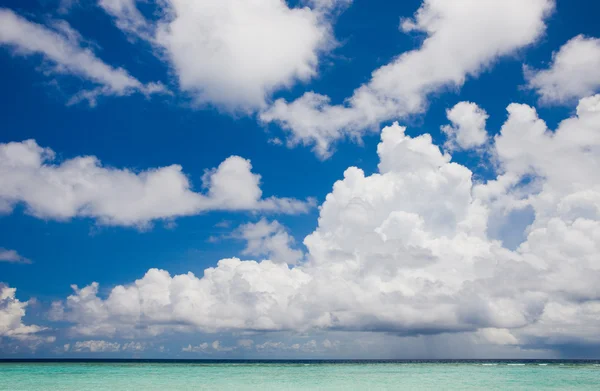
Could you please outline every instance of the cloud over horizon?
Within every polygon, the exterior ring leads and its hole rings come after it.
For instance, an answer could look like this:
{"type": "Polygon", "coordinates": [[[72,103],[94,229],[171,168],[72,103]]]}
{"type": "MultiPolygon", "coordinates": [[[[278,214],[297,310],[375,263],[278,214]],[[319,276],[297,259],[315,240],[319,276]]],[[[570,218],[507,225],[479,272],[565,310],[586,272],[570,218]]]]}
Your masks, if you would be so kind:
{"type": "MultiPolygon", "coordinates": [[[[377,150],[380,159],[378,172],[367,176],[360,168],[349,167],[321,206],[318,228],[303,241],[308,250],[306,261],[294,267],[296,256],[291,253],[288,263],[223,259],[200,278],[191,273],[171,276],[166,270],[151,269],[136,282],[116,287],[104,298],[98,295],[98,283],[78,289],[63,303],[54,303],[54,310],[73,325],[74,334],[141,337],[171,332],[197,330],[208,333],[240,330],[306,332],[312,330],[368,331],[414,335],[470,332],[491,344],[549,346],[571,343],[600,343],[593,319],[600,315],[600,292],[596,284],[600,271],[596,256],[600,242],[599,163],[592,153],[600,148],[600,94],[580,101],[576,115],[563,121],[555,131],[548,130],[533,108],[518,103],[507,106],[509,116],[490,148],[499,161],[498,176],[484,183],[474,183],[469,168],[451,161],[451,156],[440,151],[428,134],[410,137],[398,123],[383,129],[377,150]],[[502,219],[508,212],[532,208],[536,216],[524,232],[525,240],[515,251],[504,248],[501,241],[488,237],[489,219],[502,219]]],[[[246,235],[250,244],[257,236],[246,235]]]]}
{"type": "Polygon", "coordinates": [[[413,2],[355,2],[351,0],[100,0],[92,2],[26,3],[0,9],[0,77],[3,81],[0,141],[0,355],[83,357],[352,357],[551,357],[598,356],[600,344],[600,30],[573,2],[549,0],[425,0],[413,2]],[[65,104],[53,102],[40,86],[68,94],[65,104]]]}

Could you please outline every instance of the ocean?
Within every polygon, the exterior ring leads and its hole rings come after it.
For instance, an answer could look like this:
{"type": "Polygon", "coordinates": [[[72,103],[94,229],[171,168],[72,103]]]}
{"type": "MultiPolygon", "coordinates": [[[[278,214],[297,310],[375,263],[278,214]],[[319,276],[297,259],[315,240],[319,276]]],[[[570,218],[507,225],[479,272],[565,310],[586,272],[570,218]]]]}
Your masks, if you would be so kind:
{"type": "Polygon", "coordinates": [[[23,391],[41,390],[48,391],[84,391],[103,390],[118,391],[249,390],[303,390],[308,389],[331,390],[569,390],[600,390],[600,361],[518,361],[514,360],[390,361],[155,361],[151,360],[57,361],[6,361],[0,361],[0,391],[23,391]]]}

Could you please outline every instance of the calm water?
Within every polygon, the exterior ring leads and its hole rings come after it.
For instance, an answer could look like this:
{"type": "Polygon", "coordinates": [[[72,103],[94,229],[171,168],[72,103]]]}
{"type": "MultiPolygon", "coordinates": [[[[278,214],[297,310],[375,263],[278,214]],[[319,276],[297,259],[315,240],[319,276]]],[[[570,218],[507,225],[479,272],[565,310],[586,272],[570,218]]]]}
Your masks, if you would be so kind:
{"type": "Polygon", "coordinates": [[[382,389],[409,390],[600,390],[600,362],[485,362],[297,362],[253,363],[247,362],[205,363],[124,362],[34,363],[0,362],[0,390],[20,391],[43,390],[47,391],[96,390],[122,391],[127,390],[159,391],[200,390],[290,390],[311,389],[334,390],[378,390],[382,389]]]}

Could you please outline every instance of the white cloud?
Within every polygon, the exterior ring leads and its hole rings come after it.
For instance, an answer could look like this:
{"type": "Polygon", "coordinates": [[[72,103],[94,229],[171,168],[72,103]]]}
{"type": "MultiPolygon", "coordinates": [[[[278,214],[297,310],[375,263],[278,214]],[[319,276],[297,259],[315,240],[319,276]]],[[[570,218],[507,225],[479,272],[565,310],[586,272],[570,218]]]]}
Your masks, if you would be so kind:
{"type": "Polygon", "coordinates": [[[244,348],[248,349],[253,347],[254,343],[254,341],[250,339],[241,339],[237,341],[238,346],[244,348]]]}
{"type": "Polygon", "coordinates": [[[188,346],[182,348],[182,352],[207,352],[211,346],[207,343],[205,342],[193,347],[190,343],[188,346]]]}
{"type": "Polygon", "coordinates": [[[147,96],[156,93],[164,93],[168,92],[162,84],[155,82],[144,84],[132,76],[125,69],[112,67],[98,58],[90,48],[83,45],[81,36],[64,21],[55,23],[52,27],[46,27],[29,21],[9,10],[0,8],[0,45],[5,45],[14,49],[13,54],[26,56],[34,54],[40,54],[53,66],[48,69],[57,74],[69,74],[84,78],[96,86],[93,90],[79,92],[71,100],[71,104],[83,100],[88,100],[91,105],[95,105],[97,97],[101,95],[111,95],[122,96],[134,93],[141,93],[147,96]]]}
{"type": "Polygon", "coordinates": [[[554,0],[534,0],[525,2],[518,0],[470,0],[457,3],[449,1],[425,0],[413,18],[402,21],[401,28],[404,32],[421,32],[427,35],[419,49],[403,53],[384,66],[374,71],[370,81],[354,91],[353,95],[340,105],[331,104],[329,97],[311,91],[291,102],[280,99],[260,115],[263,122],[276,122],[290,133],[289,144],[314,145],[315,152],[322,157],[330,156],[332,143],[343,137],[358,138],[367,130],[375,130],[380,122],[405,117],[411,114],[423,112],[427,105],[427,98],[430,93],[446,88],[457,88],[463,85],[467,77],[475,77],[499,57],[508,55],[536,41],[545,30],[544,20],[553,8],[554,0]]]}
{"type": "Polygon", "coordinates": [[[255,349],[258,351],[273,351],[284,350],[288,347],[282,342],[266,341],[266,342],[259,344],[255,345],[255,349]]]}
{"type": "Polygon", "coordinates": [[[132,342],[125,343],[121,346],[121,350],[124,351],[137,352],[141,352],[145,350],[146,348],[146,344],[144,343],[136,342],[132,341],[132,342]]]}
{"type": "Polygon", "coordinates": [[[279,222],[275,221],[269,222],[263,218],[258,223],[248,223],[243,225],[238,228],[234,236],[244,239],[247,243],[246,247],[243,252],[243,255],[258,256],[264,256],[276,262],[291,264],[295,264],[303,259],[303,251],[293,248],[295,240],[279,222]]]}
{"type": "Polygon", "coordinates": [[[142,342],[137,342],[133,341],[126,343],[111,342],[103,340],[88,340],[84,341],[78,341],[73,344],[63,344],[63,352],[83,352],[98,353],[111,352],[115,353],[120,351],[125,352],[142,352],[146,350],[147,344],[142,342]]]}
{"type": "Polygon", "coordinates": [[[79,5],[79,0],[59,0],[59,3],[57,11],[60,14],[66,14],[70,12],[71,10],[79,5]]]}
{"type": "MultiPolygon", "coordinates": [[[[308,250],[305,262],[297,266],[266,260],[259,262],[225,258],[199,278],[191,273],[173,276],[155,268],[133,283],[112,288],[107,298],[98,296],[98,283],[78,289],[63,303],[54,304],[64,312],[61,318],[73,323],[72,332],[90,335],[152,335],[169,331],[292,331],[329,330],[388,332],[406,336],[460,332],[481,343],[511,346],[542,345],[551,347],[565,342],[598,343],[600,295],[600,179],[600,95],[582,99],[575,114],[551,132],[530,106],[513,104],[508,107],[509,116],[490,146],[499,170],[497,178],[486,183],[472,183],[472,172],[435,146],[428,134],[410,138],[398,123],[383,129],[377,151],[380,159],[378,172],[368,176],[357,167],[349,167],[321,206],[317,229],[303,240],[308,250]],[[522,228],[525,241],[514,250],[503,247],[501,241],[488,237],[489,223],[512,211],[527,207],[532,209],[535,217],[529,227],[522,228]]],[[[284,345],[256,342],[256,350],[275,349],[284,345]]]]}
{"type": "Polygon", "coordinates": [[[33,262],[27,258],[24,257],[19,254],[14,250],[10,250],[6,249],[0,247],[0,262],[14,263],[19,264],[30,264],[33,262]]]}
{"type": "Polygon", "coordinates": [[[315,354],[338,349],[340,345],[340,342],[336,340],[332,341],[326,339],[319,343],[314,338],[306,342],[299,342],[291,343],[293,342],[273,341],[269,340],[254,346],[255,350],[260,353],[275,353],[282,352],[305,353],[315,354]]]}
{"type": "Polygon", "coordinates": [[[121,347],[120,343],[113,342],[109,342],[102,340],[89,340],[85,341],[77,341],[74,345],[72,349],[75,352],[89,352],[93,353],[110,352],[119,352],[121,347]]]}
{"type": "Polygon", "coordinates": [[[480,330],[476,333],[476,337],[483,343],[487,343],[495,345],[518,345],[518,340],[514,336],[508,329],[490,328],[485,328],[480,330]]]}
{"type": "Polygon", "coordinates": [[[25,325],[22,320],[25,315],[29,302],[22,302],[16,298],[16,288],[11,288],[0,283],[0,338],[5,337],[24,341],[33,340],[42,340],[42,338],[37,336],[36,334],[46,329],[35,325],[25,325]]]}
{"type": "Polygon", "coordinates": [[[328,340],[330,339],[327,339],[323,340],[321,344],[322,344],[323,348],[328,349],[336,349],[339,347],[340,343],[341,342],[336,340],[332,341],[328,340]]]}
{"type": "Polygon", "coordinates": [[[354,0],[305,0],[301,3],[308,6],[312,8],[322,11],[329,11],[346,7],[350,5],[354,0]]]}
{"type": "Polygon", "coordinates": [[[448,139],[444,146],[450,150],[461,149],[466,150],[480,147],[486,143],[488,138],[487,132],[485,128],[488,116],[486,112],[474,103],[468,102],[459,102],[451,109],[447,110],[447,117],[452,123],[452,125],[445,125],[440,128],[446,135],[448,139]]]}
{"type": "MultiPolygon", "coordinates": [[[[80,289],[74,286],[75,292],[63,304],[54,304],[55,318],[61,318],[76,324],[72,332],[84,335],[155,335],[170,330],[191,331],[190,327],[213,331],[221,329],[268,329],[279,328],[278,323],[291,315],[285,313],[289,298],[309,277],[299,270],[290,270],[287,265],[270,262],[244,262],[237,259],[220,260],[217,267],[205,270],[203,279],[199,279],[191,273],[172,277],[164,270],[151,269],[144,277],[130,286],[120,286],[113,289],[108,300],[103,300],[97,296],[98,283],[80,289]],[[275,322],[269,314],[273,308],[280,308],[282,319],[275,322]],[[237,280],[240,286],[231,286],[231,279],[237,280]],[[172,322],[175,318],[180,319],[177,326],[172,322]],[[224,292],[216,296],[209,292],[224,292]],[[256,311],[265,314],[256,316],[256,311]]],[[[293,315],[289,324],[294,322],[293,315]]]]}
{"type": "Polygon", "coordinates": [[[153,30],[152,26],[146,21],[144,17],[137,8],[136,4],[136,0],[98,0],[98,5],[109,14],[115,17],[117,27],[126,32],[131,34],[136,35],[148,40],[153,40],[152,36],[153,30]]]}
{"type": "Polygon", "coordinates": [[[302,213],[311,208],[314,201],[310,200],[306,202],[289,198],[263,197],[260,187],[260,175],[252,173],[250,161],[237,156],[230,156],[216,168],[206,172],[203,179],[204,185],[207,189],[206,193],[195,192],[181,167],[177,165],[152,169],[136,173],[127,169],[104,167],[96,157],[90,156],[78,157],[53,164],[55,154],[52,150],[40,147],[33,139],[28,141],[0,144],[0,204],[4,213],[10,212],[18,202],[26,205],[28,213],[41,218],[62,220],[78,217],[96,218],[100,224],[131,226],[145,226],[155,219],[168,219],[180,216],[192,215],[211,210],[260,211],[287,213],[302,213]]]}
{"type": "Polygon", "coordinates": [[[548,69],[538,70],[525,66],[524,71],[528,83],[528,87],[536,91],[540,96],[541,103],[548,104],[564,104],[597,92],[600,87],[600,39],[578,35],[570,40],[560,48],[558,52],[553,53],[552,62],[548,69]]]}
{"type": "Polygon", "coordinates": [[[146,20],[137,8],[135,0],[101,0],[98,5],[115,18],[117,26],[126,32],[147,40],[170,61],[178,78],[180,88],[193,96],[197,103],[207,103],[232,111],[250,112],[265,107],[266,102],[274,91],[290,87],[298,81],[307,81],[316,75],[320,56],[336,45],[331,29],[332,12],[350,3],[350,0],[314,0],[304,2],[303,6],[292,8],[283,0],[235,0],[207,1],[167,0],[159,4],[161,16],[157,22],[146,20]]]}
{"type": "Polygon", "coordinates": [[[195,346],[188,344],[188,346],[182,348],[182,352],[188,352],[205,353],[226,352],[230,352],[236,350],[240,346],[244,345],[232,346],[222,346],[221,341],[216,340],[209,344],[209,343],[205,342],[195,346]]]}

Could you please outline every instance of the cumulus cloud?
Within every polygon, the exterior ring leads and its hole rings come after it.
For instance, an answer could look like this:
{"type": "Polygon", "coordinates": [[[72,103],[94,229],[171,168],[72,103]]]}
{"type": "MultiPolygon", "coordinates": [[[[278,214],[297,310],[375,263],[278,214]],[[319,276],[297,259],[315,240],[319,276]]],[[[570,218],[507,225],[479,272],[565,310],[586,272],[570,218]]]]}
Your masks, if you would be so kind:
{"type": "Polygon", "coordinates": [[[445,147],[450,150],[460,149],[465,150],[480,147],[486,143],[488,138],[487,132],[485,128],[488,117],[486,112],[474,103],[468,102],[460,102],[446,112],[448,120],[451,120],[452,125],[446,125],[441,127],[442,132],[446,134],[447,140],[445,147]]]}
{"type": "Polygon", "coordinates": [[[260,343],[256,343],[252,340],[248,339],[237,340],[236,346],[224,346],[218,339],[211,343],[205,342],[195,345],[187,344],[189,345],[182,347],[181,351],[185,353],[200,353],[209,354],[234,352],[243,349],[246,355],[251,350],[259,354],[280,353],[309,353],[311,354],[335,351],[340,347],[340,341],[325,339],[320,342],[314,339],[312,339],[306,342],[282,341],[267,340],[260,343]]]}
{"type": "Polygon", "coordinates": [[[315,353],[326,350],[331,349],[336,345],[328,340],[326,340],[320,345],[314,339],[304,343],[295,343],[291,344],[279,341],[267,341],[263,343],[255,345],[256,351],[260,352],[271,353],[276,352],[287,351],[309,353],[315,353]]]}
{"type": "Polygon", "coordinates": [[[212,331],[223,329],[254,329],[267,330],[280,328],[268,314],[274,307],[279,307],[286,318],[287,295],[292,295],[309,277],[299,269],[291,269],[285,264],[277,264],[270,261],[256,262],[245,262],[235,258],[221,260],[217,267],[205,270],[203,279],[199,279],[191,273],[172,277],[164,270],[152,269],[134,284],[115,287],[106,301],[98,296],[98,284],[94,283],[81,289],[73,285],[74,294],[68,297],[65,303],[53,303],[54,319],[63,319],[76,324],[71,332],[84,335],[121,335],[130,336],[157,335],[169,330],[186,331],[197,329],[212,331]],[[258,306],[264,315],[254,318],[258,306]],[[232,278],[239,281],[239,286],[230,283],[232,278]],[[220,292],[215,296],[211,292],[220,292]]]}
{"type": "Polygon", "coordinates": [[[82,100],[87,100],[91,105],[95,105],[97,97],[101,95],[112,95],[121,96],[139,93],[147,96],[157,93],[168,93],[167,89],[159,82],[142,83],[122,68],[115,68],[105,63],[97,57],[91,49],[85,46],[80,35],[64,21],[57,22],[47,27],[30,21],[16,14],[11,10],[0,8],[0,44],[12,48],[15,55],[25,56],[40,54],[51,66],[45,69],[57,74],[67,74],[76,76],[86,79],[96,87],[91,90],[85,90],[78,93],[71,99],[70,103],[76,103],[82,100]]]}
{"type": "Polygon", "coordinates": [[[248,223],[239,227],[234,235],[247,242],[246,248],[242,252],[243,255],[257,256],[259,257],[263,256],[276,262],[291,264],[295,264],[303,258],[303,251],[293,248],[295,240],[278,221],[269,222],[264,218],[256,223],[248,223]]]}
{"type": "Polygon", "coordinates": [[[158,21],[147,20],[137,9],[135,0],[101,0],[98,5],[115,18],[117,26],[129,34],[140,37],[148,41],[169,60],[177,76],[181,90],[189,92],[199,104],[207,103],[232,111],[250,112],[264,107],[271,94],[278,89],[290,87],[298,81],[307,81],[316,75],[320,56],[336,45],[331,29],[333,11],[349,4],[351,0],[313,0],[302,2],[301,6],[291,8],[284,0],[242,0],[202,1],[168,0],[160,3],[160,17],[158,21]]]}
{"type": "Polygon", "coordinates": [[[422,112],[426,108],[428,95],[443,88],[457,88],[463,85],[467,77],[474,77],[500,57],[508,55],[536,41],[545,30],[544,20],[553,8],[554,0],[536,0],[524,2],[517,0],[481,1],[477,0],[461,1],[460,5],[449,1],[425,0],[412,19],[402,20],[401,31],[426,33],[426,37],[420,48],[403,53],[384,66],[374,71],[370,81],[360,87],[342,104],[332,104],[329,97],[312,91],[291,102],[279,99],[259,116],[266,123],[275,122],[289,132],[289,144],[313,145],[315,152],[324,159],[331,154],[331,144],[342,137],[359,138],[366,130],[375,130],[380,122],[422,112]]]}
{"type": "Polygon", "coordinates": [[[245,349],[252,348],[254,344],[254,341],[251,339],[241,339],[237,341],[237,345],[240,347],[245,348],[245,349]]]}
{"type": "Polygon", "coordinates": [[[64,220],[76,217],[87,217],[95,219],[101,224],[144,227],[155,219],[167,219],[214,210],[259,211],[286,213],[303,213],[312,207],[313,200],[301,201],[289,198],[263,197],[260,187],[260,175],[252,173],[250,161],[237,156],[230,156],[216,168],[207,171],[202,179],[206,192],[195,192],[181,166],[175,165],[136,172],[126,169],[104,167],[96,157],[90,156],[77,157],[63,161],[58,164],[53,163],[55,155],[51,149],[40,147],[33,139],[28,141],[0,144],[0,211],[10,213],[16,204],[24,204],[29,213],[40,218],[64,220]]]}
{"type": "Polygon", "coordinates": [[[145,350],[146,349],[146,345],[147,344],[138,342],[130,341],[132,342],[125,343],[121,346],[121,350],[123,351],[136,352],[141,352],[145,350]]]}
{"type": "Polygon", "coordinates": [[[0,339],[3,337],[25,341],[40,341],[43,339],[36,334],[46,329],[36,325],[25,325],[22,320],[25,315],[29,302],[23,302],[16,298],[16,288],[12,288],[0,283],[0,339]]]}
{"type": "Polygon", "coordinates": [[[204,353],[231,352],[237,349],[239,346],[223,346],[219,340],[216,340],[211,343],[204,342],[199,344],[200,345],[193,346],[189,344],[181,349],[182,352],[193,353],[191,352],[198,353],[204,353]]]}
{"type": "Polygon", "coordinates": [[[564,104],[597,92],[600,87],[600,39],[578,35],[570,40],[552,55],[552,62],[547,69],[538,70],[525,66],[524,71],[528,83],[528,87],[534,90],[539,94],[541,103],[548,104],[564,104]]]}
{"type": "Polygon", "coordinates": [[[185,353],[198,352],[208,352],[210,347],[210,345],[206,342],[200,344],[199,345],[193,346],[189,344],[181,349],[181,351],[185,353]]]}
{"type": "Polygon", "coordinates": [[[555,131],[549,130],[532,107],[512,103],[508,108],[509,116],[489,148],[497,160],[498,177],[485,183],[473,183],[471,170],[451,161],[451,155],[442,152],[427,134],[411,138],[398,123],[383,129],[377,151],[380,159],[378,172],[368,175],[357,167],[349,167],[321,206],[317,229],[305,238],[306,261],[296,266],[283,262],[224,259],[198,277],[191,273],[172,276],[165,270],[150,269],[140,280],[113,288],[107,296],[98,296],[98,283],[76,290],[65,302],[54,303],[62,319],[73,323],[72,332],[91,335],[154,335],[165,332],[200,330],[205,332],[226,331],[332,330],[390,332],[400,336],[464,333],[483,343],[510,346],[554,346],[564,342],[597,343],[600,296],[599,280],[600,224],[600,94],[580,101],[576,115],[561,122],[555,131]],[[533,222],[523,229],[524,241],[515,249],[508,249],[487,234],[491,219],[503,224],[502,216],[524,208],[533,209],[533,222]]]}
{"type": "Polygon", "coordinates": [[[119,352],[121,347],[120,343],[113,342],[109,342],[102,340],[89,340],[85,341],[77,341],[72,348],[72,351],[77,352],[88,352],[92,353],[111,352],[119,352]]]}
{"type": "Polygon", "coordinates": [[[0,262],[14,263],[19,264],[30,264],[33,262],[29,259],[24,257],[17,253],[17,252],[18,251],[5,249],[0,247],[0,262]]]}
{"type": "Polygon", "coordinates": [[[74,343],[68,343],[63,345],[62,352],[74,352],[79,353],[83,352],[96,353],[100,353],[113,352],[111,353],[124,352],[137,353],[145,351],[147,347],[147,343],[133,341],[125,343],[112,342],[103,340],[88,340],[84,341],[77,341],[74,343]]]}

